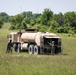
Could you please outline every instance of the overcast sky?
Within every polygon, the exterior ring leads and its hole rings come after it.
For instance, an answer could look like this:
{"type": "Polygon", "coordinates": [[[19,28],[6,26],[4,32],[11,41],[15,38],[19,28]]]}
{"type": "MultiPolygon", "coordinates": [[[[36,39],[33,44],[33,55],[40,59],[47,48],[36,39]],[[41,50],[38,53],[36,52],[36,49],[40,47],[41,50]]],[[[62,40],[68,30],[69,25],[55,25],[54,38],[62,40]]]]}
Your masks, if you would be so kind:
{"type": "Polygon", "coordinates": [[[63,12],[61,13],[63,13],[71,11],[75,11],[76,13],[76,0],[0,0],[0,12],[5,12],[9,15],[15,15],[20,13],[24,11],[32,11],[34,13],[42,13],[45,8],[49,8],[50,9],[55,13],[63,12]]]}

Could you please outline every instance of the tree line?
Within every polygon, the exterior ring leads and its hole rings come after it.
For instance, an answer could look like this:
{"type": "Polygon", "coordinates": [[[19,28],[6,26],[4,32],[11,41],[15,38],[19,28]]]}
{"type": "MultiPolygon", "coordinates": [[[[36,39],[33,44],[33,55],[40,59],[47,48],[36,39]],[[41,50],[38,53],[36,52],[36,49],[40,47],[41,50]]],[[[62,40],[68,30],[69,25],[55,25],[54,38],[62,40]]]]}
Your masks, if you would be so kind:
{"type": "Polygon", "coordinates": [[[53,10],[52,12],[51,9],[46,8],[42,13],[32,13],[32,11],[24,12],[21,13],[14,16],[10,16],[6,13],[4,12],[0,13],[0,22],[3,22],[2,24],[0,23],[0,28],[1,28],[3,23],[6,22],[10,22],[11,24],[10,30],[11,28],[11,30],[16,29],[21,29],[19,30],[29,28],[34,28],[40,31],[44,32],[49,31],[49,32],[64,33],[76,33],[76,12],[72,11],[73,12],[67,12],[63,14],[61,12],[57,14],[54,14],[53,10]]]}

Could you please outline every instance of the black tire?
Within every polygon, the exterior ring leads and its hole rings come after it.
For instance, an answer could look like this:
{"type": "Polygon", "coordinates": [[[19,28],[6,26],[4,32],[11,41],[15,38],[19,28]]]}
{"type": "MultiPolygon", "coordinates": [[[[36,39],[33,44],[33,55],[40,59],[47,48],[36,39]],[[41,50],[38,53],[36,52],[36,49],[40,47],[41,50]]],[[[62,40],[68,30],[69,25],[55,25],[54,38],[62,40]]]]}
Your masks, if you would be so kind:
{"type": "Polygon", "coordinates": [[[18,47],[17,52],[21,52],[21,44],[18,44],[18,47]]]}
{"type": "Polygon", "coordinates": [[[15,45],[13,46],[15,51],[17,52],[17,48],[18,48],[17,44],[13,44],[15,45]]]}
{"type": "Polygon", "coordinates": [[[39,54],[40,53],[39,48],[36,44],[34,47],[34,54],[39,54]]]}
{"type": "Polygon", "coordinates": [[[34,50],[34,45],[29,45],[28,52],[29,54],[33,54],[34,50]]]}

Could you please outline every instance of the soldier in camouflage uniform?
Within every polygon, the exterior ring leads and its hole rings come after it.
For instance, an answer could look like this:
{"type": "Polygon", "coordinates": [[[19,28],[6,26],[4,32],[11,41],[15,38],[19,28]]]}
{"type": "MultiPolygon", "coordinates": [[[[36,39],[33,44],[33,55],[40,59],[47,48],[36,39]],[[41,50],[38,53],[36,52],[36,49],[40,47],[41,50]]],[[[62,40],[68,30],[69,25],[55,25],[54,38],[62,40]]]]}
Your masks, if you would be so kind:
{"type": "Polygon", "coordinates": [[[51,55],[54,55],[55,51],[55,46],[54,41],[52,41],[51,48],[51,55]]]}
{"type": "Polygon", "coordinates": [[[10,40],[7,45],[7,48],[6,53],[7,53],[11,52],[12,54],[12,40],[10,40]]]}

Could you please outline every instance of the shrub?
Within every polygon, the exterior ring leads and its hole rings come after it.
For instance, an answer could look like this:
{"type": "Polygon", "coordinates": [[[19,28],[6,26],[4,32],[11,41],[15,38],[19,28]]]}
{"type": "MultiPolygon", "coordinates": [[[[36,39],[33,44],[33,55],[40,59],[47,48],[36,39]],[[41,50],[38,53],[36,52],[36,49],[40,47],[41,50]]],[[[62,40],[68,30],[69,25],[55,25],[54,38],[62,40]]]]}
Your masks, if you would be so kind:
{"type": "Polygon", "coordinates": [[[1,29],[3,24],[4,24],[0,18],[0,27],[1,29]]]}

